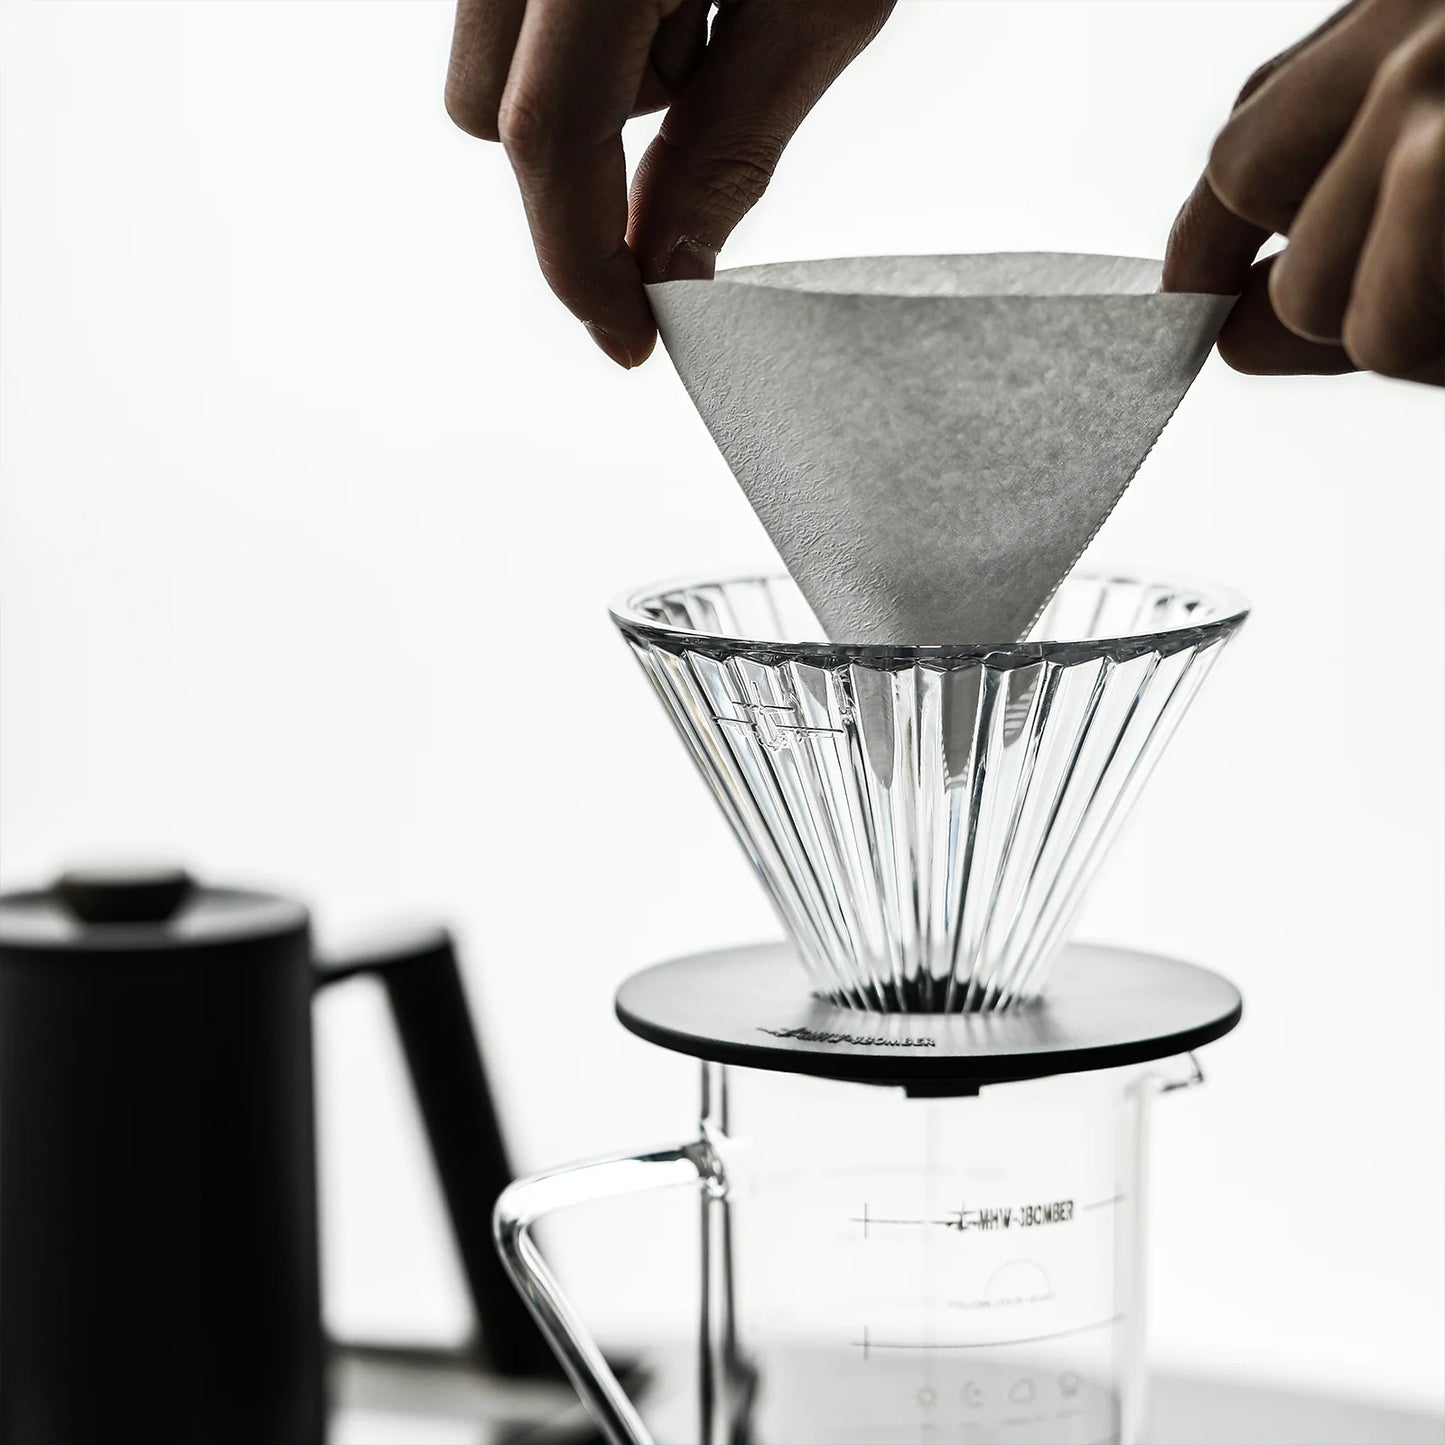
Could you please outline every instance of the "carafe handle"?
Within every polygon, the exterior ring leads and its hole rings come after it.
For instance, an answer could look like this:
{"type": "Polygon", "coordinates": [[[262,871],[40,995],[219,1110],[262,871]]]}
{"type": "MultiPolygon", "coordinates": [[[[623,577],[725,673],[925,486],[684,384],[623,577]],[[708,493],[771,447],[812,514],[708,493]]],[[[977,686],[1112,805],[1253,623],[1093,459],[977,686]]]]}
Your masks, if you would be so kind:
{"type": "Polygon", "coordinates": [[[1196,1056],[1192,1051],[1168,1062],[1167,1066],[1160,1066],[1154,1076],[1154,1091],[1161,1096],[1168,1093],[1196,1088],[1205,1083],[1205,1076],[1196,1056]]]}
{"type": "Polygon", "coordinates": [[[533,1234],[534,1225],[549,1214],[576,1205],[648,1191],[686,1185],[715,1186],[722,1178],[719,1163],[711,1145],[702,1140],[644,1153],[609,1157],[540,1174],[511,1184],[498,1198],[493,1215],[494,1238],[503,1264],[609,1445],[654,1445],[649,1432],[538,1250],[533,1234]]]}

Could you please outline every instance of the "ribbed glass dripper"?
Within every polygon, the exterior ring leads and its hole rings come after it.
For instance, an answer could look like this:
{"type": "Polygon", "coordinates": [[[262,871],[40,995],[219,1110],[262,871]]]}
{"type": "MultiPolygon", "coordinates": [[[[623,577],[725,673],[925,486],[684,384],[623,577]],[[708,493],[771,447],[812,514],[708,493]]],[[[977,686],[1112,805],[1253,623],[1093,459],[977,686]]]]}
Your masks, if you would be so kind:
{"type": "Polygon", "coordinates": [[[885,1011],[996,1010],[1036,997],[1102,854],[1220,651],[1247,615],[1240,597],[1217,590],[1140,577],[1075,575],[1065,581],[1026,642],[1008,645],[888,647],[811,642],[820,631],[792,581],[783,574],[676,582],[628,594],[612,611],[772,897],[818,993],[840,1004],[885,1011]]]}

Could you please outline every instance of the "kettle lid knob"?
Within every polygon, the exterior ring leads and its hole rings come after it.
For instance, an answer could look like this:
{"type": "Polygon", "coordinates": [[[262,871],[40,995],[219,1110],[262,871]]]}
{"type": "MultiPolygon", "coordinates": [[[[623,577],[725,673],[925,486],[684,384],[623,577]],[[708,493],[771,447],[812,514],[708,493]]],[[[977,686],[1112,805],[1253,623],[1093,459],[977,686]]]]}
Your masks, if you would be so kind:
{"type": "Polygon", "coordinates": [[[169,920],[196,885],[186,869],[170,866],[119,865],[86,867],[67,870],[52,885],[53,893],[75,917],[88,924],[160,923],[169,920]]]}

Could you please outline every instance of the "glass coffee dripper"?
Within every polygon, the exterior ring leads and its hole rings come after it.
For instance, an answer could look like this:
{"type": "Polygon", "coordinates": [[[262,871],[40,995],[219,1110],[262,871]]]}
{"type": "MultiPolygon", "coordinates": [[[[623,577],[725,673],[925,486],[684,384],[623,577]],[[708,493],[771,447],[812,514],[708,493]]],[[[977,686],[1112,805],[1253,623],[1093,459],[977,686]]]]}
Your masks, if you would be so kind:
{"type": "Polygon", "coordinates": [[[1074,574],[1063,582],[1025,642],[995,645],[894,647],[824,644],[807,605],[786,574],[701,580],[649,588],[615,603],[613,614],[766,888],[817,992],[834,1000],[885,1011],[1002,1009],[1038,994],[1100,860],[1194,696],[1248,611],[1240,598],[1225,591],[1150,577],[1074,574]]]}
{"type": "Polygon", "coordinates": [[[1124,1445],[1137,1440],[1143,1408],[1144,1212],[1148,1110],[1159,1093],[1201,1080],[1191,1052],[1230,1030],[1242,1012],[1238,992],[1218,975],[1168,958],[1059,943],[1101,853],[1209,666],[1245,614],[1236,598],[1164,582],[1092,577],[1067,581],[1037,630],[1067,639],[991,647],[878,648],[803,642],[812,625],[786,579],[741,579],[652,589],[614,612],[789,927],[793,943],[725,951],[653,966],[618,990],[617,1015],[639,1037],[702,1060],[697,1128],[680,1144],[564,1168],[511,1186],[496,1205],[496,1239],[509,1272],[612,1445],[974,1442],[978,1445],[1124,1445]],[[676,1275],[697,1293],[693,1388],[681,1419],[627,1397],[536,1247],[535,1224],[558,1209],[669,1186],[696,1191],[700,1221],[696,1258],[676,1275]]]}

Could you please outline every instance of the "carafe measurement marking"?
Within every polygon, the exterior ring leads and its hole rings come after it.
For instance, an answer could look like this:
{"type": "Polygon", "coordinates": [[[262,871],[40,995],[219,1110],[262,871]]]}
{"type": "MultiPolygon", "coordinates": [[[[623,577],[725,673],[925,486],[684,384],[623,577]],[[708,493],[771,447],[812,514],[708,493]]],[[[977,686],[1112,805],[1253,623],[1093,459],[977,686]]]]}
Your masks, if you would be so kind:
{"type": "MultiPolygon", "coordinates": [[[[868,1239],[871,1226],[940,1227],[963,1233],[971,1230],[1009,1227],[1009,1221],[999,1225],[998,1218],[1001,1213],[1011,1220],[1015,1207],[969,1209],[962,1201],[959,1209],[940,1217],[912,1217],[880,1216],[871,1213],[869,1204],[865,1200],[860,1216],[849,1216],[849,1222],[861,1224],[862,1238],[868,1239]]],[[[1127,1195],[1116,1194],[1108,1198],[1070,1207],[1080,1213],[1114,1206],[1126,1201],[1127,1195]]],[[[1029,1219],[1026,1224],[1067,1223],[1069,1219],[1029,1219]]],[[[1026,1206],[1017,1210],[1017,1215],[1023,1223],[1026,1206]]]]}
{"type": "Polygon", "coordinates": [[[954,1342],[922,1341],[892,1341],[873,1338],[866,1323],[862,1328],[861,1339],[849,1341],[852,1347],[861,1349],[864,1361],[868,1360],[873,1350],[895,1350],[899,1351],[999,1349],[1050,1342],[1094,1332],[1121,1324],[1126,1317],[1122,1312],[1105,1319],[1063,1330],[1033,1336],[999,1340],[954,1342]]]}

